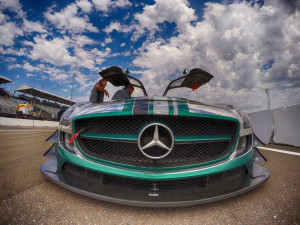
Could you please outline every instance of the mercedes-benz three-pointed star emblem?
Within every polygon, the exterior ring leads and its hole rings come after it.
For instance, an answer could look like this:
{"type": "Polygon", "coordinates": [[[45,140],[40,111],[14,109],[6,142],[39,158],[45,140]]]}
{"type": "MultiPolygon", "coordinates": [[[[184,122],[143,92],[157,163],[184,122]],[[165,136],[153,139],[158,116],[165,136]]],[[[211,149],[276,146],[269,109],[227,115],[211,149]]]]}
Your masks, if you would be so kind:
{"type": "Polygon", "coordinates": [[[138,139],[138,146],[140,150],[143,154],[149,158],[154,159],[160,159],[166,156],[172,151],[174,144],[174,139],[173,134],[170,129],[166,126],[162,124],[158,123],[152,123],[145,127],[140,133],[138,139]]]}

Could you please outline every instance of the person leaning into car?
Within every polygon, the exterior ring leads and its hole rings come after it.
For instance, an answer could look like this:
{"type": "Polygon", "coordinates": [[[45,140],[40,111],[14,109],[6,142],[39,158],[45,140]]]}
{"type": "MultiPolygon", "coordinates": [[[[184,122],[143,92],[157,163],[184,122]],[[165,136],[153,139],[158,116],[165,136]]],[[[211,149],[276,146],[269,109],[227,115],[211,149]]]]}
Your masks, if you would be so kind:
{"type": "Polygon", "coordinates": [[[107,81],[105,79],[101,79],[98,83],[97,82],[93,88],[92,88],[89,101],[92,103],[102,103],[104,98],[104,92],[106,96],[109,97],[109,93],[105,90],[106,84],[107,86],[107,81]]]}
{"type": "Polygon", "coordinates": [[[112,98],[112,100],[124,100],[131,97],[132,92],[133,94],[134,88],[132,84],[128,84],[125,88],[117,91],[112,98]]]}

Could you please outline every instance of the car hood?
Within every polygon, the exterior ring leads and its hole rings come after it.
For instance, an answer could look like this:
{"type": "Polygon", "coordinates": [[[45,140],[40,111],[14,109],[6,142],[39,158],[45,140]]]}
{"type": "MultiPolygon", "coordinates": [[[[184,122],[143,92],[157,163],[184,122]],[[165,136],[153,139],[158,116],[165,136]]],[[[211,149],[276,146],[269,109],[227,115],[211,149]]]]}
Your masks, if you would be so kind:
{"type": "Polygon", "coordinates": [[[102,103],[97,104],[88,102],[81,102],[74,105],[67,110],[63,115],[62,120],[67,118],[68,122],[75,118],[84,118],[102,116],[110,116],[133,115],[159,115],[182,116],[196,116],[200,114],[213,117],[215,116],[228,117],[235,118],[240,120],[239,116],[232,106],[228,105],[212,105],[190,100],[187,100],[182,98],[160,97],[154,96],[156,97],[146,97],[130,98],[123,101],[114,101],[102,103]]]}

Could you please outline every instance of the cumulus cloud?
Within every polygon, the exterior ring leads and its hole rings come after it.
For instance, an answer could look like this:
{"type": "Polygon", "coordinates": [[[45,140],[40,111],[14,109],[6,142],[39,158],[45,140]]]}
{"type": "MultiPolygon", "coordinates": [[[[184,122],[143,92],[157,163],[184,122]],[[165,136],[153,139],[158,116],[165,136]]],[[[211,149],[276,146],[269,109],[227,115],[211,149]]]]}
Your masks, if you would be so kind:
{"type": "Polygon", "coordinates": [[[0,53],[4,55],[10,55],[19,56],[23,56],[27,55],[27,50],[28,49],[24,48],[15,49],[11,47],[7,48],[0,47],[0,53]]]}
{"type": "MultiPolygon", "coordinates": [[[[84,67],[91,70],[95,69],[97,65],[100,65],[110,56],[111,50],[110,48],[106,48],[102,51],[96,48],[89,49],[85,49],[84,46],[90,44],[96,43],[91,39],[85,36],[77,35],[72,38],[65,36],[61,38],[56,37],[52,39],[45,35],[39,35],[35,37],[33,42],[26,41],[22,43],[31,48],[28,55],[30,59],[35,60],[39,60],[43,62],[49,63],[55,66],[72,66],[77,63],[79,67],[84,67]]],[[[109,43],[111,41],[109,39],[105,42],[109,43]]]]}
{"type": "MultiPolygon", "coordinates": [[[[292,104],[299,103],[300,95],[300,30],[299,1],[287,0],[265,0],[263,6],[254,3],[258,1],[223,1],[223,3],[206,3],[202,18],[198,18],[193,8],[189,5],[188,0],[155,0],[153,5],[147,5],[143,3],[134,3],[139,7],[133,10],[138,10],[143,7],[142,11],[129,16],[129,12],[124,18],[106,17],[113,20],[98,24],[92,24],[95,13],[105,17],[116,8],[121,8],[125,10],[132,5],[129,0],[75,0],[64,8],[56,11],[54,6],[46,11],[44,15],[46,20],[42,22],[28,20],[18,0],[8,0],[4,6],[0,16],[0,52],[5,58],[15,56],[18,60],[13,64],[7,66],[8,70],[23,68],[29,77],[38,71],[43,78],[62,84],[71,84],[74,73],[74,67],[77,62],[78,68],[75,78],[80,91],[89,90],[98,78],[97,71],[109,57],[128,56],[128,64],[134,56],[133,64],[142,76],[142,80],[146,85],[147,90],[150,96],[162,94],[167,84],[172,80],[180,76],[185,68],[190,69],[196,67],[202,68],[215,76],[211,83],[202,87],[194,92],[188,89],[180,90],[180,96],[204,101],[233,103],[249,111],[264,108],[266,101],[265,87],[270,89],[272,107],[286,105],[287,100],[292,104]],[[116,52],[107,47],[113,40],[119,45],[124,52],[116,52]],[[103,42],[92,39],[94,34],[88,36],[90,32],[102,32],[103,42]],[[163,33],[166,26],[171,29],[166,38],[163,33]],[[123,40],[115,37],[115,32],[122,32],[127,34],[118,34],[123,40]],[[90,70],[95,76],[85,74],[81,72],[90,70]],[[131,33],[131,39],[136,43],[126,43],[131,33]],[[22,48],[15,44],[17,40],[21,40],[22,48]],[[133,51],[133,46],[141,46],[133,51]],[[20,61],[27,57],[26,61],[20,61]],[[129,18],[134,20],[129,22],[129,18]]],[[[174,90],[169,95],[178,95],[178,91],[174,90]]]]}
{"type": "Polygon", "coordinates": [[[109,36],[107,39],[106,37],[104,43],[107,44],[112,43],[112,40],[109,36]]]}
{"type": "Polygon", "coordinates": [[[76,4],[72,3],[63,9],[59,12],[53,12],[53,9],[49,9],[44,15],[51,23],[55,25],[57,29],[59,29],[63,32],[69,31],[67,32],[71,33],[82,33],[87,31],[92,32],[98,32],[98,28],[97,28],[90,23],[89,20],[88,16],[83,16],[83,17],[78,15],[78,7],[76,4]]]}
{"type": "Polygon", "coordinates": [[[96,48],[94,48],[90,50],[88,50],[74,46],[74,56],[76,59],[76,63],[78,63],[78,66],[87,68],[88,69],[92,70],[96,70],[98,65],[100,65],[110,56],[111,50],[110,48],[106,48],[105,50],[101,51],[96,48]]]}
{"type": "Polygon", "coordinates": [[[105,38],[104,42],[102,43],[101,44],[102,47],[106,46],[108,44],[112,43],[113,39],[112,41],[111,37],[107,37],[109,38],[105,38]]]}
{"type": "Polygon", "coordinates": [[[25,63],[23,66],[24,69],[31,72],[35,71],[39,71],[40,69],[40,68],[32,66],[30,63],[26,62],[25,63]]]}
{"type": "Polygon", "coordinates": [[[91,55],[92,53],[95,57],[95,62],[97,65],[101,65],[110,55],[111,53],[111,49],[107,47],[104,51],[101,51],[95,48],[91,50],[91,55]]]}
{"type": "MultiPolygon", "coordinates": [[[[184,68],[200,67],[216,76],[211,83],[195,92],[189,91],[189,97],[199,100],[211,100],[215,102],[221,102],[234,103],[242,107],[254,110],[264,105],[265,99],[264,88],[269,88],[274,95],[282,91],[286,96],[300,89],[288,89],[292,86],[300,87],[299,75],[300,71],[299,31],[300,21],[299,10],[290,10],[294,7],[288,7],[280,1],[266,1],[265,5],[261,7],[257,5],[245,2],[235,2],[228,5],[216,3],[206,3],[203,20],[192,23],[196,18],[193,11],[184,0],[179,0],[178,4],[182,5],[181,9],[175,9],[177,19],[170,15],[168,5],[172,5],[173,1],[165,1],[157,0],[153,6],[144,6],[144,12],[135,16],[140,26],[153,33],[158,29],[158,25],[166,21],[175,22],[179,33],[168,40],[158,38],[143,45],[138,51],[138,55],[133,62],[136,66],[146,69],[143,73],[142,80],[151,85],[150,95],[163,91],[169,81],[181,75],[184,68]],[[156,20],[156,15],[165,15],[156,20]]],[[[274,106],[281,105],[278,100],[274,101],[274,106]]]]}
{"type": "Polygon", "coordinates": [[[116,1],[108,0],[92,0],[92,1],[95,6],[96,10],[100,11],[107,12],[112,8],[123,8],[128,7],[132,5],[128,0],[114,0],[116,1]]]}
{"type": "Polygon", "coordinates": [[[72,39],[74,43],[75,44],[80,47],[82,47],[86,45],[92,45],[97,43],[96,41],[86,36],[82,35],[74,35],[73,34],[72,39]]]}
{"type": "Polygon", "coordinates": [[[59,84],[65,84],[70,83],[72,82],[73,72],[75,71],[70,70],[66,71],[66,70],[55,67],[52,67],[48,65],[40,64],[39,67],[41,68],[41,72],[47,75],[46,77],[50,80],[59,84]]]}
{"type": "Polygon", "coordinates": [[[23,67],[19,64],[13,63],[15,64],[11,64],[8,66],[8,70],[11,70],[17,68],[21,68],[23,67]]]}
{"type": "Polygon", "coordinates": [[[111,22],[110,24],[103,29],[103,31],[109,34],[115,30],[119,32],[130,32],[133,28],[133,26],[122,25],[118,22],[111,22]]]}
{"type": "Polygon", "coordinates": [[[167,22],[172,23],[176,23],[179,32],[185,32],[185,30],[189,28],[191,22],[197,19],[194,13],[194,9],[187,7],[189,6],[188,1],[184,0],[166,0],[156,0],[154,5],[145,5],[142,13],[138,13],[134,14],[135,22],[130,25],[131,26],[122,25],[118,22],[111,22],[109,26],[105,27],[104,30],[106,33],[110,33],[115,30],[119,32],[123,32],[125,33],[134,30],[134,34],[132,36],[132,40],[136,41],[137,39],[146,34],[148,30],[150,39],[152,38],[155,32],[160,30],[159,25],[167,22]]]}
{"type": "Polygon", "coordinates": [[[14,45],[14,41],[16,37],[23,35],[23,31],[13,22],[8,22],[3,17],[1,22],[0,20],[0,45],[7,46],[12,46],[14,45]]]}
{"type": "Polygon", "coordinates": [[[39,22],[28,21],[28,20],[24,18],[23,21],[23,28],[21,28],[25,31],[23,32],[32,32],[47,33],[46,29],[43,28],[43,24],[42,26],[39,22]]]}
{"type": "Polygon", "coordinates": [[[175,22],[177,26],[178,31],[182,33],[186,31],[190,26],[190,22],[196,19],[194,9],[190,8],[187,0],[156,0],[154,5],[146,5],[142,13],[135,14],[135,18],[138,22],[134,36],[135,40],[142,35],[147,29],[150,33],[151,37],[155,31],[159,30],[159,24],[166,22],[170,23],[175,22]]]}
{"type": "Polygon", "coordinates": [[[14,57],[5,57],[3,60],[7,62],[12,63],[16,61],[16,58],[14,57]]]}
{"type": "Polygon", "coordinates": [[[17,0],[6,0],[8,1],[1,2],[2,11],[3,10],[8,10],[16,13],[18,17],[23,17],[24,15],[24,11],[23,13],[22,7],[19,1],[17,0]]]}
{"type": "Polygon", "coordinates": [[[33,77],[37,76],[35,75],[37,74],[27,73],[26,75],[28,78],[33,77]]]}
{"type": "Polygon", "coordinates": [[[111,24],[103,29],[106,33],[110,33],[114,30],[119,31],[121,30],[121,24],[118,22],[111,22],[113,23],[109,23],[111,24]]]}
{"type": "Polygon", "coordinates": [[[31,48],[29,56],[32,60],[40,60],[44,62],[50,63],[58,66],[62,66],[69,65],[73,63],[75,58],[71,56],[69,50],[68,52],[68,48],[71,46],[69,44],[71,41],[69,37],[65,36],[62,38],[55,38],[51,40],[47,40],[45,36],[38,36],[34,37],[34,43],[31,43],[32,50],[31,48]]]}
{"type": "Polygon", "coordinates": [[[82,11],[86,13],[89,13],[92,9],[92,4],[87,0],[77,0],[77,1],[76,3],[79,8],[81,8],[82,11]]]}
{"type": "Polygon", "coordinates": [[[37,32],[41,33],[45,33],[47,32],[40,23],[31,21],[29,21],[25,18],[23,18],[23,24],[18,24],[15,22],[11,22],[9,17],[4,15],[0,12],[0,45],[7,46],[13,46],[15,43],[15,39],[20,36],[23,36],[25,32],[26,33],[37,32]]]}

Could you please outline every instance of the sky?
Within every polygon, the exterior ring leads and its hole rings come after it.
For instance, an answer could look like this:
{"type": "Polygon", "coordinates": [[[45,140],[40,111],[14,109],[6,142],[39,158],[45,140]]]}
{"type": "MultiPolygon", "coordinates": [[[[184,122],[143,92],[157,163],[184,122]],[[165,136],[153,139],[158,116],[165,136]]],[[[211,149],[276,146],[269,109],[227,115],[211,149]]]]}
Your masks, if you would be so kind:
{"type": "MultiPolygon", "coordinates": [[[[49,0],[45,1],[27,0],[0,0],[0,74],[12,80],[12,84],[6,84],[5,88],[12,91],[24,84],[70,99],[73,85],[72,99],[76,101],[88,100],[91,89],[99,79],[98,72],[111,66],[119,66],[123,69],[128,68],[131,75],[141,80],[150,96],[162,95],[169,82],[183,75],[183,69],[201,68],[215,76],[211,82],[194,91],[184,88],[170,91],[168,96],[177,96],[209,103],[219,103],[232,104],[248,112],[267,109],[266,87],[270,90],[271,108],[300,104],[300,1],[292,0],[203,1],[193,0],[81,0],[61,1],[49,0]]],[[[105,97],[105,101],[109,100],[117,89],[108,83],[107,89],[110,94],[110,98],[105,97]]],[[[141,96],[141,92],[135,91],[134,96],[141,96]]]]}

